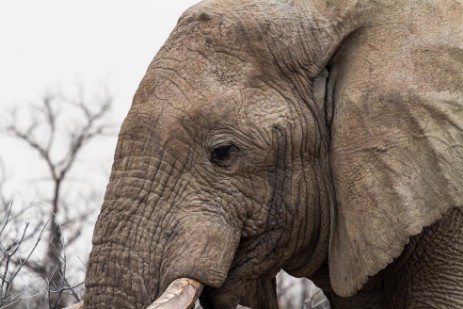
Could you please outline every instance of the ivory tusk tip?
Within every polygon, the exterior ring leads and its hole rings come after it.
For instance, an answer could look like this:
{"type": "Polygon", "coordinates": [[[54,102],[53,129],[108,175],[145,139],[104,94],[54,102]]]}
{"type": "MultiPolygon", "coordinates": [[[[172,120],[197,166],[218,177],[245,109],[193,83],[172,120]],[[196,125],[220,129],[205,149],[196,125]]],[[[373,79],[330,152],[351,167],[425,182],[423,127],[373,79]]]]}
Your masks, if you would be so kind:
{"type": "Polygon", "coordinates": [[[146,309],[187,309],[194,308],[195,302],[199,297],[202,291],[204,286],[199,282],[195,280],[187,278],[181,278],[176,280],[175,280],[169,285],[164,293],[151,305],[146,309]]]}

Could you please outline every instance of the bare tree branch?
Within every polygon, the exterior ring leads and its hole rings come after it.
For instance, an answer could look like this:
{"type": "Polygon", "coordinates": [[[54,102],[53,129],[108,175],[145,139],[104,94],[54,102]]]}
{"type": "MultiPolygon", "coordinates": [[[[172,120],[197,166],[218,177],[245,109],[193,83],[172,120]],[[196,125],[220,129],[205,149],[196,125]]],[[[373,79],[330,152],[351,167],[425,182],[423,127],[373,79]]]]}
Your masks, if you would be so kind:
{"type": "Polygon", "coordinates": [[[61,298],[63,293],[67,292],[73,296],[78,303],[80,299],[74,289],[79,286],[83,284],[83,282],[78,284],[74,286],[71,286],[66,278],[67,260],[65,247],[64,238],[61,238],[62,248],[63,246],[62,254],[60,258],[62,262],[59,268],[55,269],[50,280],[47,280],[48,284],[48,293],[49,307],[50,309],[57,308],[60,303],[61,298]],[[58,273],[60,280],[60,285],[52,287],[53,282],[56,285],[57,280],[53,280],[58,273]]]}
{"type": "MultiPolygon", "coordinates": [[[[0,268],[4,271],[0,275],[0,307],[13,304],[18,301],[18,294],[13,293],[11,292],[13,285],[15,279],[22,269],[27,263],[41,240],[43,234],[50,219],[43,225],[43,226],[34,245],[25,259],[18,259],[19,263],[14,263],[15,257],[20,247],[24,242],[29,225],[29,223],[26,223],[23,230],[20,238],[13,241],[6,247],[1,243],[0,244],[1,255],[0,268]],[[12,265],[14,269],[11,270],[12,265]]],[[[0,239],[4,239],[2,237],[7,225],[11,222],[11,204],[3,221],[0,235],[0,239]]]]}
{"type": "MultiPolygon", "coordinates": [[[[82,88],[78,91],[77,98],[71,99],[57,93],[50,93],[42,97],[40,104],[32,108],[28,118],[28,123],[20,122],[19,113],[16,109],[11,112],[11,123],[5,127],[5,131],[25,144],[39,154],[39,159],[46,165],[52,185],[50,200],[52,214],[45,224],[49,239],[43,262],[29,261],[30,254],[25,258],[9,255],[6,261],[8,268],[12,264],[16,265],[19,269],[26,268],[45,279],[47,284],[48,305],[52,308],[64,307],[66,300],[61,296],[71,295],[78,300],[77,294],[66,277],[67,262],[64,248],[77,240],[81,234],[81,229],[74,228],[76,222],[83,222],[90,216],[91,211],[84,211],[71,217],[69,211],[72,207],[62,197],[64,183],[68,182],[68,177],[83,149],[92,141],[99,137],[107,136],[110,132],[110,128],[105,119],[109,112],[112,102],[112,98],[108,94],[91,104],[85,98],[82,88]],[[66,228],[68,235],[65,243],[62,229],[66,228]],[[75,124],[71,130],[65,129],[71,123],[75,124]],[[63,109],[71,112],[64,114],[63,109]]],[[[1,188],[3,181],[4,166],[0,165],[0,202],[5,205],[6,198],[2,195],[1,188]]],[[[33,234],[24,232],[19,244],[28,239],[34,234],[38,232],[38,226],[33,229],[33,234]]],[[[0,245],[4,256],[10,252],[0,245]]],[[[4,224],[11,222],[10,211],[4,224]]],[[[3,281],[2,288],[11,283],[11,281],[3,281]]],[[[45,226],[40,233],[41,239],[45,226]]],[[[1,224],[0,231],[5,230],[1,224]]]]}

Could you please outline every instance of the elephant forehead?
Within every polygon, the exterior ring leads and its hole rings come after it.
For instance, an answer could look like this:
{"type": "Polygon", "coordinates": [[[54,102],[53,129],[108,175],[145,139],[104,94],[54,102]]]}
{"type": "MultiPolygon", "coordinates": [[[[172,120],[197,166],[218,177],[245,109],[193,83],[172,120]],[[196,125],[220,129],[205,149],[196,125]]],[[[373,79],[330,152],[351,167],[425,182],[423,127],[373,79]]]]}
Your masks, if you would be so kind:
{"type": "MultiPolygon", "coordinates": [[[[131,110],[132,114],[149,118],[141,122],[143,122],[165,138],[173,134],[200,135],[209,131],[224,128],[230,128],[235,130],[244,131],[250,127],[269,128],[273,125],[292,117],[290,109],[282,97],[274,91],[266,89],[239,87],[237,86],[232,89],[222,89],[222,92],[214,92],[209,88],[205,95],[198,92],[182,93],[175,87],[165,94],[161,91],[142,104],[134,105],[131,110]],[[170,96],[161,100],[162,95],[170,96]],[[175,90],[180,92],[175,94],[175,90]]],[[[136,119],[135,122],[142,123],[136,119]]]]}
{"type": "MultiPolygon", "coordinates": [[[[247,63],[229,67],[226,61],[217,61],[211,62],[205,61],[204,57],[196,57],[192,55],[190,60],[180,62],[167,59],[161,54],[160,59],[155,59],[141,83],[135,96],[132,111],[155,117],[156,125],[165,130],[174,129],[180,125],[189,127],[202,125],[202,129],[207,129],[208,126],[222,124],[237,126],[248,123],[256,123],[260,126],[279,117],[290,118],[290,111],[286,99],[282,96],[286,89],[277,89],[270,81],[258,76],[252,64],[247,63]]],[[[278,87],[283,87],[281,82],[278,87]]]]}

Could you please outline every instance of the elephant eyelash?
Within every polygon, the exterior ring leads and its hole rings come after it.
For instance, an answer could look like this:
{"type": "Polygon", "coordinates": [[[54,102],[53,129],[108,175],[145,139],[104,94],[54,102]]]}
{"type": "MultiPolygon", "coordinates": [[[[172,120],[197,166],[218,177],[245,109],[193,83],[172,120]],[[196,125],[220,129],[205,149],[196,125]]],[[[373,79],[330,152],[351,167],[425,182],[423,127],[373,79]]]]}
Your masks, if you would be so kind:
{"type": "Polygon", "coordinates": [[[216,165],[222,167],[227,167],[234,163],[234,158],[236,158],[236,155],[240,150],[236,145],[232,144],[224,144],[226,145],[221,145],[214,148],[211,152],[210,158],[210,162],[211,162],[216,165]]]}

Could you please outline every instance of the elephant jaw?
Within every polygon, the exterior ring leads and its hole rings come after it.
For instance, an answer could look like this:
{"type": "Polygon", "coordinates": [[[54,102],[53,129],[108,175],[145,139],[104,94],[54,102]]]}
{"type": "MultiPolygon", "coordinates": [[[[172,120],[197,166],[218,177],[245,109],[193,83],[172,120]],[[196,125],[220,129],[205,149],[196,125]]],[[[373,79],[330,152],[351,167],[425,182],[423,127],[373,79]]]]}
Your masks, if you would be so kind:
{"type": "MultiPolygon", "coordinates": [[[[203,289],[204,285],[197,281],[192,279],[184,278],[179,279],[175,280],[168,286],[166,290],[154,303],[150,305],[147,309],[188,309],[193,308],[203,289]]],[[[84,309],[84,303],[83,302],[64,308],[67,309],[84,309]]]]}

